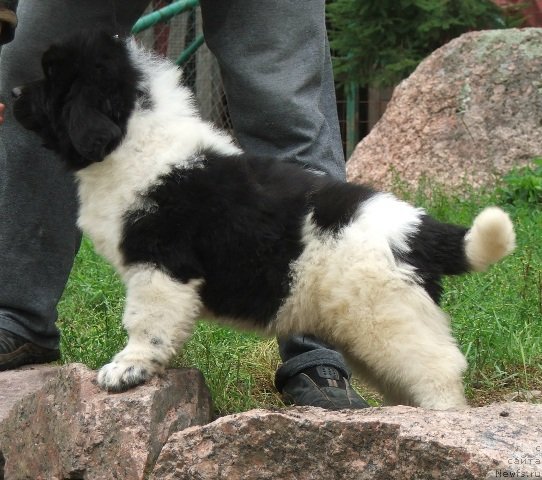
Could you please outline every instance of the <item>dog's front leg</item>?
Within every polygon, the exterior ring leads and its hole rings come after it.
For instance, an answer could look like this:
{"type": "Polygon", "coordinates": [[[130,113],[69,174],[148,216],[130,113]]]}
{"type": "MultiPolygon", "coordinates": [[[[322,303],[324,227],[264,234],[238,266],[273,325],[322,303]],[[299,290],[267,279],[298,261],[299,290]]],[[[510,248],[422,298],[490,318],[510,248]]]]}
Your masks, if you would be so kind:
{"type": "Polygon", "coordinates": [[[198,290],[202,280],[192,280],[186,283],[176,281],[160,270],[146,266],[130,270],[126,275],[127,294],[123,322],[129,337],[126,347],[113,358],[112,362],[101,368],[98,374],[98,382],[101,387],[109,391],[123,391],[143,382],[155,374],[163,371],[172,357],[192,332],[194,324],[201,306],[198,290]]]}

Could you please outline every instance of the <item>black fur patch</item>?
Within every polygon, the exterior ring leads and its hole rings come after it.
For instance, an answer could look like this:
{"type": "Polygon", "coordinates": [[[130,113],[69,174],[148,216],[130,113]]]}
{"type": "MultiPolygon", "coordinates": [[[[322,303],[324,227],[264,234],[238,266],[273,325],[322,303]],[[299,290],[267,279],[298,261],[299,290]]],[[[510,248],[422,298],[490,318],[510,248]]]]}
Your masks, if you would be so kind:
{"type": "Polygon", "coordinates": [[[250,318],[264,326],[273,318],[290,289],[290,265],[303,251],[301,232],[306,215],[313,209],[321,228],[335,231],[348,220],[354,209],[354,204],[368,194],[362,187],[337,183],[327,178],[310,173],[295,165],[268,159],[250,158],[246,155],[225,157],[207,151],[200,155],[204,158],[204,167],[187,170],[176,169],[161,179],[158,185],[148,192],[144,202],[153,207],[149,210],[131,211],[125,218],[124,234],[121,246],[126,264],[151,263],[165,269],[182,282],[203,277],[202,298],[207,308],[217,314],[239,319],[250,318]],[[328,191],[337,191],[337,195],[326,195],[328,191]],[[336,204],[337,196],[343,200],[336,204]],[[341,187],[346,190],[340,194],[341,187]]]}
{"type": "Polygon", "coordinates": [[[421,224],[417,233],[410,237],[408,243],[411,250],[408,254],[394,252],[395,256],[400,260],[414,266],[424,288],[435,302],[439,303],[442,292],[441,278],[445,275],[456,275],[468,272],[470,268],[465,253],[464,237],[469,229],[463,227],[439,222],[427,215],[423,215],[421,224]]]}
{"type": "Polygon", "coordinates": [[[313,193],[312,200],[314,207],[314,213],[313,218],[317,226],[327,231],[331,231],[336,233],[350,222],[361,204],[372,196],[377,192],[368,187],[360,185],[328,181],[323,186],[313,193]]]}

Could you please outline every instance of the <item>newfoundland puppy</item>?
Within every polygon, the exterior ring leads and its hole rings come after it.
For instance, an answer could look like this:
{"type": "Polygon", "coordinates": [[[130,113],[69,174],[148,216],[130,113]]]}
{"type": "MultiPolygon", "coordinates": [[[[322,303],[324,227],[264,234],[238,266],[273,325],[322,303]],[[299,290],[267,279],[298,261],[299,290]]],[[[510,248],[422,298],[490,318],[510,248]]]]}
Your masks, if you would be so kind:
{"type": "Polygon", "coordinates": [[[290,162],[255,157],[242,152],[229,135],[200,118],[190,91],[181,84],[181,72],[174,64],[139,47],[134,40],[120,40],[103,33],[81,35],[49,48],[42,60],[44,79],[15,89],[14,115],[23,126],[37,133],[76,176],[80,205],[78,224],[93,241],[95,247],[116,269],[128,288],[123,323],[129,335],[128,345],[98,372],[98,383],[110,392],[131,388],[163,370],[190,335],[199,316],[272,335],[312,334],[340,349],[357,375],[376,385],[388,401],[435,409],[457,408],[465,405],[462,380],[466,362],[450,332],[449,319],[438,306],[442,276],[483,270],[512,251],[516,240],[511,220],[501,209],[490,207],[478,214],[470,228],[441,223],[389,193],[380,193],[366,186],[343,183],[290,162]]]}

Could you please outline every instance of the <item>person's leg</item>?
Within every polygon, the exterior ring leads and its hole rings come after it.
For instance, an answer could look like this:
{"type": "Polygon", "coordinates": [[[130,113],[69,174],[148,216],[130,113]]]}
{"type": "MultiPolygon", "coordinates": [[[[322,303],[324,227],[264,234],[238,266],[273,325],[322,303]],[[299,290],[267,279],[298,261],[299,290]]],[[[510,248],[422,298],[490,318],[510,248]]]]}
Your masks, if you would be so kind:
{"type": "Polygon", "coordinates": [[[11,89],[42,77],[40,63],[41,55],[51,43],[83,29],[103,27],[126,35],[149,1],[114,2],[110,0],[48,0],[44,2],[21,0],[17,13],[19,20],[14,40],[2,48],[0,59],[0,103],[6,104],[5,119],[0,131],[0,369],[13,368],[22,363],[51,360],[58,356],[59,332],[55,325],[57,314],[56,308],[66,283],[80,240],[80,234],[75,225],[76,213],[76,199],[73,178],[54,157],[52,153],[41,146],[39,139],[32,133],[24,130],[11,115],[11,89]],[[113,5],[117,5],[117,11],[113,12],[113,5]]]}
{"type": "Polygon", "coordinates": [[[345,165],[337,114],[332,70],[326,31],[323,0],[298,1],[288,0],[269,2],[253,2],[249,0],[236,0],[223,2],[201,1],[204,32],[206,43],[219,61],[231,118],[237,139],[245,151],[276,158],[297,161],[308,167],[321,170],[339,179],[345,180],[345,165]]]}
{"type": "MultiPolygon", "coordinates": [[[[245,151],[286,161],[295,161],[310,169],[318,170],[341,180],[345,180],[345,167],[337,113],[333,77],[325,21],[325,0],[258,2],[243,0],[229,0],[225,2],[201,0],[203,24],[206,43],[217,58],[221,69],[230,115],[237,139],[245,151]]],[[[278,340],[283,364],[277,372],[276,384],[287,400],[297,404],[309,404],[332,408],[360,407],[368,405],[351,390],[347,380],[349,371],[341,354],[314,337],[295,336],[278,340]]]]}

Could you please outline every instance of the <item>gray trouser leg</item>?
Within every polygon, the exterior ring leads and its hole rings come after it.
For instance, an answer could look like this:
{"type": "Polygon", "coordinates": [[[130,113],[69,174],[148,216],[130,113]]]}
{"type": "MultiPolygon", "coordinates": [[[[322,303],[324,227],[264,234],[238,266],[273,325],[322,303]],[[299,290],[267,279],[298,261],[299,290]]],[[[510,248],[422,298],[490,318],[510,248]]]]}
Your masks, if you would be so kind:
{"type": "Polygon", "coordinates": [[[21,0],[18,9],[19,22],[14,40],[2,48],[0,59],[0,102],[7,104],[5,123],[0,128],[0,327],[22,336],[44,347],[58,348],[59,334],[55,324],[57,315],[56,307],[65,286],[80,240],[80,233],[75,227],[76,201],[73,177],[64,170],[51,152],[44,149],[35,135],[22,129],[11,116],[11,88],[42,77],[40,59],[43,52],[50,44],[74,32],[89,28],[111,28],[115,17],[121,34],[127,32],[146,6],[149,0],[116,1],[117,13],[113,14],[111,0],[21,0]]]}
{"type": "Polygon", "coordinates": [[[338,121],[332,71],[325,22],[325,0],[286,0],[259,2],[251,0],[229,0],[225,1],[201,0],[206,42],[219,61],[231,117],[237,139],[245,150],[256,154],[297,161],[309,167],[319,169],[339,179],[345,179],[345,167],[338,121]]]}
{"type": "MultiPolygon", "coordinates": [[[[256,2],[249,0],[231,0],[223,1],[201,0],[205,41],[219,61],[230,113],[236,136],[243,149],[254,154],[299,162],[308,168],[318,169],[341,180],[345,180],[345,168],[337,114],[332,70],[325,23],[325,0],[282,0],[270,2],[256,2]]],[[[321,364],[329,364],[340,368],[347,376],[349,371],[341,355],[314,337],[296,336],[279,340],[280,353],[284,363],[277,373],[277,378],[289,377],[308,367],[321,364]]]]}

